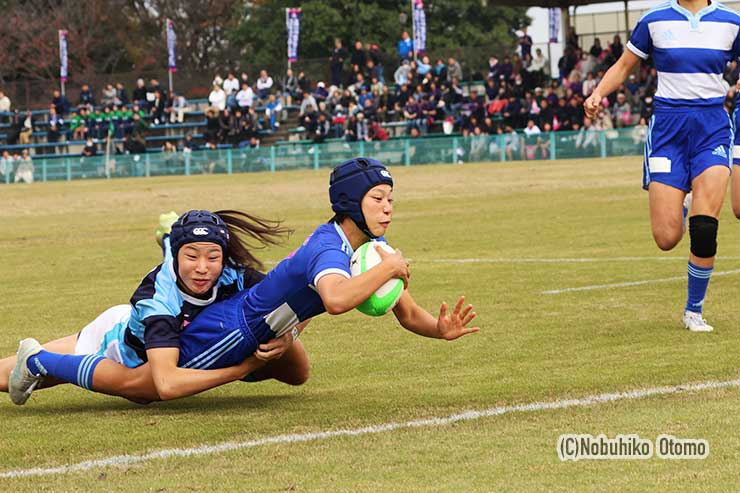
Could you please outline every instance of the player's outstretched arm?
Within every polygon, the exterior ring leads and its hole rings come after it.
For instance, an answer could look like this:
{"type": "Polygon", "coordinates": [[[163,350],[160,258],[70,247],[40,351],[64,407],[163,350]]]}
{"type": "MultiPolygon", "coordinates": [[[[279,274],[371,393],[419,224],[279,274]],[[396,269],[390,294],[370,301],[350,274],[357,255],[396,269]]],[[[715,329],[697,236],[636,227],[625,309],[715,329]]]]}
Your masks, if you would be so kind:
{"type": "Polygon", "coordinates": [[[467,327],[476,315],[470,304],[463,308],[465,298],[461,295],[452,312],[448,314],[446,301],[442,303],[440,310],[439,317],[435,319],[431,314],[415,303],[408,291],[404,291],[399,303],[394,309],[394,314],[403,327],[412,332],[427,337],[449,340],[453,340],[465,335],[479,331],[480,327],[467,327]]]}
{"type": "Polygon", "coordinates": [[[178,367],[179,348],[170,347],[148,349],[147,354],[155,387],[161,400],[169,400],[192,395],[245,377],[249,373],[262,367],[266,363],[252,355],[238,365],[220,369],[201,370],[178,367]]]}

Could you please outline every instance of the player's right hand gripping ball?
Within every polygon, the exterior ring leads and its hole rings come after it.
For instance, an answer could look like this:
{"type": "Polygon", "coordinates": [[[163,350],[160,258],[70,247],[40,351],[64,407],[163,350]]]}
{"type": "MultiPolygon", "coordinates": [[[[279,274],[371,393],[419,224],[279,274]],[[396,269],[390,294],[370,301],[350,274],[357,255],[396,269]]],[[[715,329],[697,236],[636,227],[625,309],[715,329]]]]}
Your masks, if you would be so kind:
{"type": "MultiPolygon", "coordinates": [[[[402,280],[396,278],[390,280],[383,285],[365,301],[357,307],[358,311],[371,316],[379,316],[383,315],[394,308],[400,299],[403,292],[404,285],[402,280]]],[[[394,249],[384,242],[380,241],[372,241],[364,244],[355,251],[350,262],[350,270],[353,277],[362,274],[382,261],[380,256],[376,250],[374,245],[380,245],[386,252],[393,253],[394,249]]]]}
{"type": "Polygon", "coordinates": [[[177,213],[173,211],[169,211],[171,212],[160,214],[159,219],[159,224],[155,232],[155,237],[156,241],[160,247],[162,246],[163,238],[171,232],[171,228],[174,223],[179,217],[177,213]]]}

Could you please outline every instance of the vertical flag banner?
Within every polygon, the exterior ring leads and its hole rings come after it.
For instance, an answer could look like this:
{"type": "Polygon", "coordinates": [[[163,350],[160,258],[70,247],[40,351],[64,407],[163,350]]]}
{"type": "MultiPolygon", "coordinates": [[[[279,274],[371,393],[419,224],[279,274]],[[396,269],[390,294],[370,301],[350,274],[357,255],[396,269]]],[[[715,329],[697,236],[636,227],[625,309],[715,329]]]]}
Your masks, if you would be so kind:
{"type": "Polygon", "coordinates": [[[288,51],[288,62],[296,62],[298,50],[301,14],[301,8],[286,8],[287,43],[288,51]]]}
{"type": "Polygon", "coordinates": [[[175,52],[176,40],[176,36],[174,28],[174,24],[172,20],[167,19],[166,24],[167,43],[168,51],[168,64],[169,72],[176,72],[176,56],[175,52]]]}
{"type": "Polygon", "coordinates": [[[68,58],[67,35],[67,30],[58,30],[59,41],[60,63],[60,78],[62,83],[66,83],[68,80],[68,58]]]}
{"type": "Polygon", "coordinates": [[[557,43],[558,39],[560,23],[560,13],[561,13],[559,8],[548,8],[549,22],[549,43],[557,43]]]}
{"type": "Polygon", "coordinates": [[[414,50],[418,53],[425,53],[426,49],[426,19],[422,0],[413,0],[414,2],[413,14],[414,32],[414,50]]]}

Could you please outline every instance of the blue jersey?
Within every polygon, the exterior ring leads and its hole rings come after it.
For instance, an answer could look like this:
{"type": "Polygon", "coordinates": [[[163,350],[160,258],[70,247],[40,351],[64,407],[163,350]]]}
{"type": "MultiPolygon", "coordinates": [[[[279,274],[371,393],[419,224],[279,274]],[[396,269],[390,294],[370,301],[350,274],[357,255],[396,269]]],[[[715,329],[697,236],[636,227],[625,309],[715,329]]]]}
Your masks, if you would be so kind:
{"type": "Polygon", "coordinates": [[[671,0],[648,11],[638,22],[627,45],[628,49],[636,55],[644,59],[651,55],[659,75],[655,103],[656,110],[674,108],[722,106],[727,92],[722,76],[727,63],[740,55],[740,15],[715,1],[693,15],[675,1],[671,0]]]}
{"type": "Polygon", "coordinates": [[[244,300],[244,315],[247,325],[259,334],[267,329],[277,335],[281,335],[302,321],[323,313],[325,308],[316,288],[319,279],[328,274],[337,274],[350,278],[350,259],[354,251],[340,226],[334,222],[319,226],[302,245],[268,273],[263,282],[250,289],[244,300]]]}
{"type": "Polygon", "coordinates": [[[195,298],[180,290],[177,284],[173,261],[170,251],[168,237],[164,241],[165,261],[148,273],[135,291],[130,301],[132,307],[131,316],[125,329],[118,331],[119,347],[129,361],[147,361],[146,349],[165,347],[179,347],[180,333],[204,308],[213,303],[224,300],[260,281],[265,275],[251,269],[246,271],[225,266],[217,284],[212,289],[208,299],[195,298]]]}

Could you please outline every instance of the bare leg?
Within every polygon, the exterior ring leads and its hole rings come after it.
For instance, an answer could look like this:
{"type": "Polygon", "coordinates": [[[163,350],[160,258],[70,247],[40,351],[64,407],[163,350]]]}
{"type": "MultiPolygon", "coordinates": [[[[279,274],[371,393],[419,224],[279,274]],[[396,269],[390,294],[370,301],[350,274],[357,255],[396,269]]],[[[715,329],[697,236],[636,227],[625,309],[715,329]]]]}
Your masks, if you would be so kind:
{"type": "Polygon", "coordinates": [[[148,363],[136,368],[129,368],[108,359],[104,359],[97,366],[93,374],[92,388],[95,392],[122,397],[137,403],[143,404],[160,400],[152,377],[150,365],[148,363]]]}
{"type": "Polygon", "coordinates": [[[649,202],[652,233],[657,246],[664,251],[670,250],[679,243],[683,235],[683,202],[686,192],[658,182],[650,182],[649,187],[649,202]]]}
{"type": "Polygon", "coordinates": [[[250,375],[252,381],[261,381],[273,378],[281,382],[291,385],[300,385],[306,382],[309,378],[310,366],[307,354],[301,340],[295,340],[291,346],[283,355],[280,359],[268,362],[263,368],[254,372],[250,375]]]}
{"type": "MultiPolygon", "coordinates": [[[[64,354],[74,354],[75,346],[77,339],[77,335],[75,334],[46,343],[42,346],[49,351],[64,354]]],[[[8,392],[8,382],[10,374],[16,363],[16,355],[11,356],[0,360],[0,392],[8,392]]],[[[62,382],[50,378],[44,380],[43,388],[52,386],[62,382]]]]}
{"type": "Polygon", "coordinates": [[[740,166],[733,166],[732,175],[732,189],[731,194],[732,206],[733,212],[738,219],[740,219],[740,166]]]}

